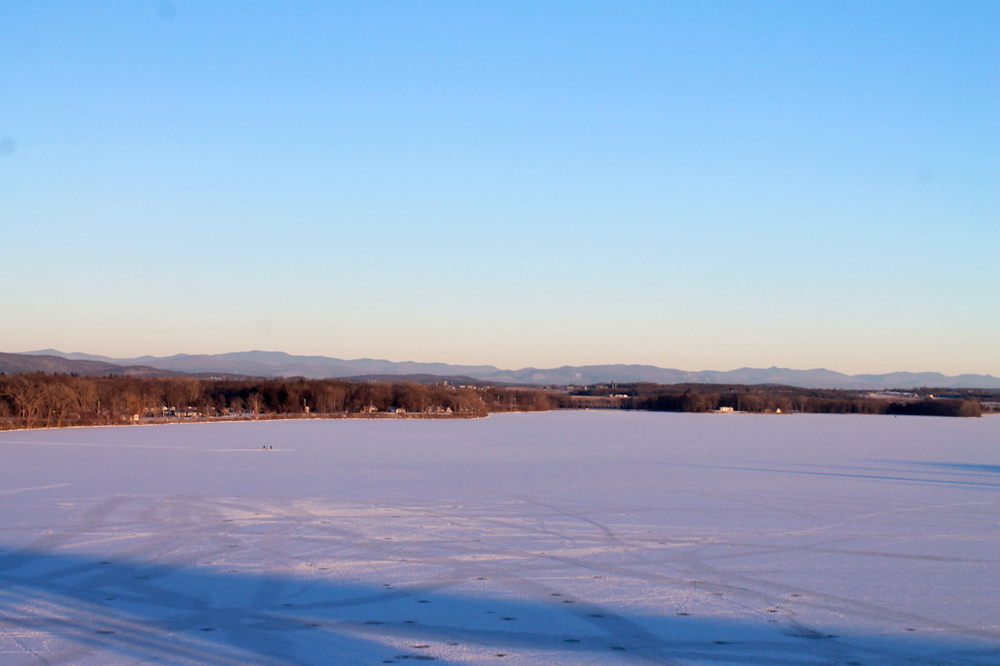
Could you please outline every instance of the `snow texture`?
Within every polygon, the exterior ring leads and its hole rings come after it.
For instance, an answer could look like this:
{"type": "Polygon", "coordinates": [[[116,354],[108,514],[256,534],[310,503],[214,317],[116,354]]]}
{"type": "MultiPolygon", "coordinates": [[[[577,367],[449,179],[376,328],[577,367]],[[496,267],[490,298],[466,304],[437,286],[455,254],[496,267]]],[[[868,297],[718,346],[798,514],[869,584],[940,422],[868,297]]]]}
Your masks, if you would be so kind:
{"type": "Polygon", "coordinates": [[[0,665],[57,664],[371,664],[422,661],[458,664],[1000,664],[1000,418],[963,419],[800,415],[699,415],[603,412],[500,415],[478,420],[322,420],[0,432],[0,665]]]}

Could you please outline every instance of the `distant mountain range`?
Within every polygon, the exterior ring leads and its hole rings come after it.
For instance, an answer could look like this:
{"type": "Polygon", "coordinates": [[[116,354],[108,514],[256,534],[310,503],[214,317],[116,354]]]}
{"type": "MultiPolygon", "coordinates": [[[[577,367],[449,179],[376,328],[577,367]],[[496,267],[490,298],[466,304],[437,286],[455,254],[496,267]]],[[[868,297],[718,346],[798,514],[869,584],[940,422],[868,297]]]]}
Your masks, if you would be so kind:
{"type": "Polygon", "coordinates": [[[242,376],[303,377],[311,378],[410,377],[470,378],[481,382],[533,385],[585,385],[614,382],[622,383],[645,382],[664,384],[691,383],[727,384],[777,384],[809,388],[882,389],[923,387],[1000,389],[1000,377],[971,374],[949,376],[933,372],[848,375],[825,369],[799,370],[773,367],[765,369],[745,368],[729,371],[686,371],[646,365],[609,365],[567,366],[549,369],[528,368],[505,370],[492,366],[473,366],[364,359],[347,360],[321,356],[296,356],[281,352],[248,351],[211,355],[178,355],[163,357],[114,358],[80,353],[65,353],[52,349],[21,354],[0,354],[0,372],[13,373],[40,371],[89,375],[238,377],[242,376]]]}
{"type": "MultiPolygon", "coordinates": [[[[43,352],[31,352],[24,354],[0,353],[0,373],[15,374],[31,372],[40,372],[70,374],[74,373],[83,376],[102,376],[106,375],[144,377],[184,376],[207,377],[235,377],[244,375],[232,375],[225,373],[188,373],[150,366],[98,360],[93,360],[102,357],[84,358],[72,358],[68,355],[57,352],[50,354],[43,352]]],[[[77,356],[88,356],[81,354],[77,356]]]]}

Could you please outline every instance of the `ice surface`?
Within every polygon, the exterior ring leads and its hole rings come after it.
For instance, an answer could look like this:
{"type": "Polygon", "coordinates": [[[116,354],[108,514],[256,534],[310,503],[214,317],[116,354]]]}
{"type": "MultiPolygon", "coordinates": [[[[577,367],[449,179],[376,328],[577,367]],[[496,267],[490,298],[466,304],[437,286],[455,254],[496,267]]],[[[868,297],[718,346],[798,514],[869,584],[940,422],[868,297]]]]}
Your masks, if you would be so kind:
{"type": "Polygon", "coordinates": [[[500,415],[478,420],[350,420],[204,424],[0,432],[0,664],[372,664],[397,662],[552,664],[613,663],[724,664],[1000,664],[1000,418],[965,419],[799,415],[701,415],[599,412],[500,415]]]}

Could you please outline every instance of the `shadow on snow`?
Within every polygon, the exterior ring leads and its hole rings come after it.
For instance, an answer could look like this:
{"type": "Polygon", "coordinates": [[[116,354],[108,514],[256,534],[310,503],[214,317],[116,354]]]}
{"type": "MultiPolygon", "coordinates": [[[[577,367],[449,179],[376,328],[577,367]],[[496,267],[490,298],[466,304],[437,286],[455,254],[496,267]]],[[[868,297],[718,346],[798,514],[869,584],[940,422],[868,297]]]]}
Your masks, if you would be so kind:
{"type": "Polygon", "coordinates": [[[554,592],[538,601],[447,591],[440,585],[359,584],[306,576],[231,573],[210,567],[164,565],[31,550],[0,552],[0,632],[18,644],[28,663],[67,663],[97,652],[114,652],[123,658],[230,666],[237,664],[388,663],[411,661],[491,661],[526,653],[552,657],[559,654],[569,663],[585,659],[615,658],[634,663],[674,663],[688,660],[713,663],[782,664],[793,666],[821,663],[866,664],[889,663],[951,664],[1000,663],[1000,649],[957,636],[930,638],[917,634],[870,636],[831,635],[793,622],[723,620],[692,615],[658,616],[622,614],[554,592]],[[42,651],[31,648],[43,636],[42,651]]]}

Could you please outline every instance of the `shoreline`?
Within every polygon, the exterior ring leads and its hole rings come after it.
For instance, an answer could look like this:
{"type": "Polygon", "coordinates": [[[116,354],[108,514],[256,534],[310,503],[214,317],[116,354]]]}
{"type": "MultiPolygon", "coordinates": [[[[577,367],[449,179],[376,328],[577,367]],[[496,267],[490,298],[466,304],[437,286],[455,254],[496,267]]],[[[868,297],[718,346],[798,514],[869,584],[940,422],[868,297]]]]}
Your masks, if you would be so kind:
{"type": "MultiPolygon", "coordinates": [[[[555,412],[608,412],[666,414],[769,416],[850,416],[932,418],[954,419],[954,416],[845,412],[841,413],[722,411],[684,412],[632,409],[606,409],[596,408],[560,409],[547,410],[501,411],[481,413],[457,414],[384,413],[276,414],[260,415],[256,418],[227,416],[211,417],[197,417],[174,419],[151,419],[140,421],[124,421],[120,423],[98,423],[5,428],[0,426],[0,433],[102,428],[142,427],[191,424],[234,423],[251,423],[311,420],[371,420],[375,421],[412,420],[422,421],[439,420],[462,420],[485,419],[495,415],[518,414],[531,414],[555,412]]],[[[998,412],[983,412],[982,416],[1000,416],[998,412]]]]}

